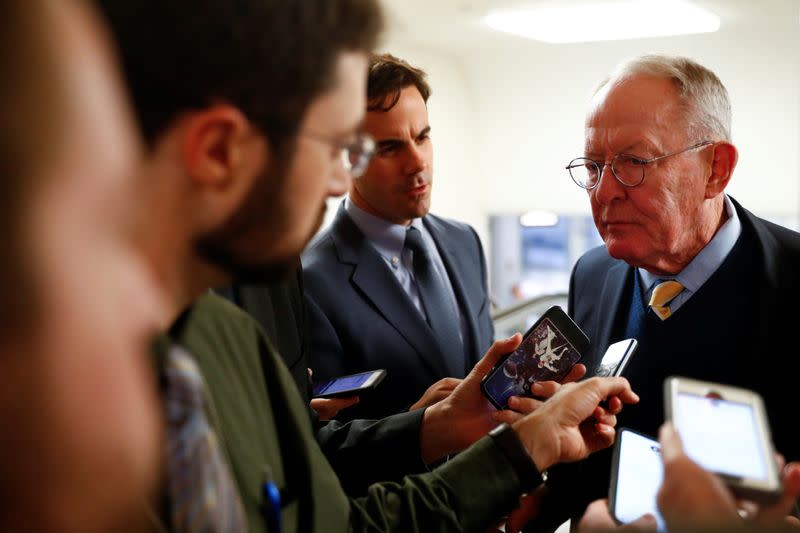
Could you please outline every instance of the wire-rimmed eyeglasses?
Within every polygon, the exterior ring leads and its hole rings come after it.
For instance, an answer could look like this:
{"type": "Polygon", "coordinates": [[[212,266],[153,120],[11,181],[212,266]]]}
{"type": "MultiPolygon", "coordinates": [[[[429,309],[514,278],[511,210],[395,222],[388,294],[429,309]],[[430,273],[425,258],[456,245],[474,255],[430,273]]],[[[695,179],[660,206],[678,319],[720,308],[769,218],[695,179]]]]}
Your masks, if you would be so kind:
{"type": "MultiPolygon", "coordinates": [[[[648,159],[622,153],[614,156],[610,162],[612,172],[617,181],[625,187],[636,187],[644,181],[645,175],[645,167],[649,164],[693,150],[714,144],[714,141],[706,140],[675,152],[648,159]]],[[[589,190],[596,188],[600,182],[606,163],[595,161],[589,158],[580,157],[574,159],[565,167],[569,172],[572,179],[579,187],[589,190]]]]}
{"type": "Polygon", "coordinates": [[[302,132],[302,136],[328,144],[336,150],[340,152],[340,156],[343,167],[354,178],[361,176],[368,166],[371,159],[374,155],[376,150],[376,144],[372,137],[365,133],[356,134],[353,140],[347,141],[338,140],[327,136],[311,132],[302,132]]]}

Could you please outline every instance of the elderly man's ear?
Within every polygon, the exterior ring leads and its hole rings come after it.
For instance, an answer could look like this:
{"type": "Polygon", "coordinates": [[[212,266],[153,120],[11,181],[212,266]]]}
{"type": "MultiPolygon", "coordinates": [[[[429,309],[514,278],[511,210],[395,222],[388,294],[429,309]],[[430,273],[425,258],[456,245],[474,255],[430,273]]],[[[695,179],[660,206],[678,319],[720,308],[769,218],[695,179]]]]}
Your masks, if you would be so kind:
{"type": "Polygon", "coordinates": [[[706,189],[706,198],[710,199],[715,197],[724,191],[728,184],[738,160],[738,151],[734,145],[726,141],[722,141],[712,145],[712,158],[710,169],[710,174],[707,180],[706,189]]]}
{"type": "Polygon", "coordinates": [[[181,158],[189,180],[195,209],[191,211],[198,228],[209,229],[215,228],[227,220],[243,202],[258,177],[264,173],[269,157],[267,140],[236,107],[226,104],[218,104],[187,116],[182,126],[181,158]]]}

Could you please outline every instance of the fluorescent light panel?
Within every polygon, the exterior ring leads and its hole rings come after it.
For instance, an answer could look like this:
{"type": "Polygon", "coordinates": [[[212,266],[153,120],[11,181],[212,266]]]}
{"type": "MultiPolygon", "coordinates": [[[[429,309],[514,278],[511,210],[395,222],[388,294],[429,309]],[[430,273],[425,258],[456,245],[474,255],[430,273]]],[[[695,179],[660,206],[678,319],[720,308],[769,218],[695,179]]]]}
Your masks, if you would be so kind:
{"type": "Polygon", "coordinates": [[[485,23],[495,30],[549,43],[574,43],[632,39],[716,32],[720,26],[720,20],[717,15],[686,0],[619,0],[615,1],[566,5],[548,4],[511,10],[495,11],[486,16],[485,23]]]}
{"type": "Polygon", "coordinates": [[[558,224],[558,215],[555,213],[547,211],[534,210],[523,214],[519,218],[519,223],[525,227],[550,227],[558,224]]]}

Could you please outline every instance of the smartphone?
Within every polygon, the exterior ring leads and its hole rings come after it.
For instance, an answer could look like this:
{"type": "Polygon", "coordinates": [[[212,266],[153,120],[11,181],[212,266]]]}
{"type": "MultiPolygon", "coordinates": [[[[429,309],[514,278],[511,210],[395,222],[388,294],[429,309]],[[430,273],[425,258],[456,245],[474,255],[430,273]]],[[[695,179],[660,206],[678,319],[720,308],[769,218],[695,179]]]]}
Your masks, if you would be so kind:
{"type": "Polygon", "coordinates": [[[554,306],[547,310],[531,328],[526,332],[522,342],[515,351],[505,356],[481,381],[481,390],[494,406],[500,409],[506,409],[511,396],[531,396],[530,386],[537,381],[561,381],[589,348],[589,339],[560,307],[554,306]]]}
{"type": "Polygon", "coordinates": [[[386,374],[386,369],[381,369],[339,377],[314,383],[312,396],[315,398],[329,398],[355,396],[373,388],[379,384],[384,378],[386,374]]]}
{"type": "Polygon", "coordinates": [[[657,508],[657,494],[663,478],[663,464],[660,454],[660,446],[657,440],[627,428],[621,428],[618,432],[613,454],[611,478],[608,501],[610,514],[619,524],[625,524],[636,520],[645,514],[650,513],[656,517],[658,531],[666,531],[665,523],[657,508]]]}
{"type": "Polygon", "coordinates": [[[665,383],[665,405],[667,419],[671,421],[680,435],[686,454],[702,467],[719,475],[737,496],[759,502],[775,501],[783,491],[781,485],[764,404],[759,394],[750,390],[680,377],[671,377],[665,383]]]}
{"type": "Polygon", "coordinates": [[[620,377],[638,347],[637,339],[629,338],[610,345],[606,351],[594,376],[603,377],[620,377]]]}

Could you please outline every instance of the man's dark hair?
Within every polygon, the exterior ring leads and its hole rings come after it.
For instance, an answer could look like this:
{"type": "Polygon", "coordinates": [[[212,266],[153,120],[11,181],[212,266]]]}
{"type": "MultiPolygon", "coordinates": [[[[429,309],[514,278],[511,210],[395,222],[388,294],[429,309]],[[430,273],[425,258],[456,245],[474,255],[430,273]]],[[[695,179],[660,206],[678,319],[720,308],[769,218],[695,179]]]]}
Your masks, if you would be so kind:
{"type": "Polygon", "coordinates": [[[221,102],[227,102],[237,107],[262,131],[278,150],[283,149],[294,135],[310,102],[332,85],[336,58],[341,51],[373,49],[383,25],[382,15],[376,0],[96,0],[111,27],[119,49],[126,77],[145,138],[151,146],[179,114],[221,102]]]}
{"type": "Polygon", "coordinates": [[[401,91],[405,88],[413,85],[417,88],[426,104],[432,92],[426,79],[427,75],[424,71],[411,65],[407,62],[390,54],[373,54],[370,59],[367,94],[368,106],[366,110],[386,112],[392,109],[399,100],[401,91]]]}

